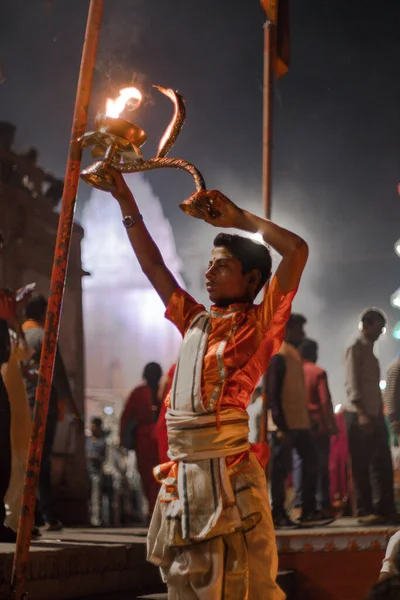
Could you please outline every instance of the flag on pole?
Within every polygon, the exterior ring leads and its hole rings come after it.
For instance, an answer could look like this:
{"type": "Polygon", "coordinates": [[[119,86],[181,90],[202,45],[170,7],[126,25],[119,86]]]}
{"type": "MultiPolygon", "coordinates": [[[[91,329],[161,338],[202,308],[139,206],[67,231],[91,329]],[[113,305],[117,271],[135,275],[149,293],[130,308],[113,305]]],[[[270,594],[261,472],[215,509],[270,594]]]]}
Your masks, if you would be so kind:
{"type": "Polygon", "coordinates": [[[290,52],[289,35],[289,0],[261,0],[262,7],[266,13],[268,19],[272,24],[274,28],[273,45],[273,49],[274,57],[273,61],[275,74],[278,79],[288,73],[290,52]]]}

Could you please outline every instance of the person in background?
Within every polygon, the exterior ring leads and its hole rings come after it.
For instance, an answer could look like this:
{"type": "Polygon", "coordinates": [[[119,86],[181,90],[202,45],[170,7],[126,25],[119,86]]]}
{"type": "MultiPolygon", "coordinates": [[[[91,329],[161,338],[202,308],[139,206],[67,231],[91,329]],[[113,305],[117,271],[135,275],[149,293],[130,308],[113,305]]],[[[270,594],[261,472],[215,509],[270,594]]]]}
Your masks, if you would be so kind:
{"type": "Polygon", "coordinates": [[[383,399],[386,416],[388,417],[391,429],[394,436],[398,436],[400,433],[400,356],[398,356],[394,362],[390,366],[387,372],[386,381],[386,387],[383,395],[383,399]]]}
{"type": "Polygon", "coordinates": [[[386,318],[383,312],[376,308],[369,308],[360,317],[360,336],[346,351],[346,379],[347,401],[345,408],[345,416],[357,506],[358,520],[361,525],[373,525],[397,520],[394,497],[393,469],[387,429],[383,413],[383,405],[380,387],[380,368],[378,360],[373,351],[374,345],[384,331],[386,324],[386,318]],[[378,503],[375,508],[373,501],[371,478],[376,484],[378,503]]]}
{"type": "MultiPolygon", "coordinates": [[[[318,344],[314,340],[306,339],[301,344],[299,350],[303,360],[303,367],[308,403],[308,410],[311,421],[312,433],[317,460],[318,469],[316,498],[317,510],[322,516],[329,518],[331,514],[329,463],[330,451],[330,438],[338,433],[326,372],[316,364],[318,360],[318,344]]],[[[299,457],[294,449],[293,466],[293,475],[296,491],[296,504],[301,505],[302,486],[301,471],[299,467],[299,457]]]]}
{"type": "Polygon", "coordinates": [[[143,372],[144,383],[133,390],[128,398],[121,416],[120,431],[121,444],[128,449],[134,449],[137,457],[137,464],[145,494],[149,504],[149,519],[153,512],[159,489],[159,485],[153,475],[153,470],[159,463],[158,447],[156,433],[156,425],[160,408],[158,398],[160,383],[162,375],[162,369],[158,363],[152,362],[146,365],[143,372]]]}
{"type": "MultiPolygon", "coordinates": [[[[12,465],[10,482],[5,499],[11,513],[7,516],[6,522],[13,530],[17,530],[20,513],[31,428],[31,418],[24,380],[21,368],[21,362],[29,359],[32,352],[28,346],[20,326],[15,326],[10,330],[11,350],[9,361],[2,366],[1,370],[4,382],[9,396],[11,413],[11,433],[12,465]]],[[[41,533],[35,527],[32,534],[36,537],[41,533]]]]}
{"type": "Polygon", "coordinates": [[[102,419],[98,417],[94,417],[91,422],[91,435],[86,440],[86,453],[87,469],[90,481],[90,518],[92,526],[99,527],[103,524],[102,513],[102,471],[106,456],[106,445],[104,435],[102,419]]]}
{"type": "Polygon", "coordinates": [[[301,475],[303,487],[301,511],[299,522],[301,526],[323,525],[330,522],[316,512],[317,466],[315,460],[315,451],[311,431],[311,423],[308,411],[308,400],[301,357],[298,349],[304,338],[305,316],[298,314],[292,314],[287,323],[284,343],[278,353],[272,357],[267,374],[267,392],[268,404],[276,430],[271,432],[271,450],[272,464],[270,473],[273,519],[276,528],[289,529],[295,528],[299,525],[292,521],[286,513],[285,504],[285,483],[292,469],[292,449],[296,450],[301,461],[301,475]]]}
{"type": "MultiPolygon", "coordinates": [[[[11,425],[10,406],[7,390],[0,371],[0,543],[14,543],[16,540],[16,535],[14,531],[5,525],[6,512],[5,507],[5,497],[9,484],[11,473],[11,448],[10,429],[11,425]]],[[[7,290],[0,290],[0,366],[8,362],[10,357],[11,347],[9,332],[9,322],[14,319],[16,311],[16,303],[15,296],[7,290]]]]}
{"type": "MultiPolygon", "coordinates": [[[[43,519],[49,531],[56,531],[62,529],[62,524],[56,514],[53,503],[51,480],[51,457],[58,419],[59,402],[64,405],[70,410],[72,417],[83,431],[83,421],[72,394],[62,357],[59,349],[57,349],[50,395],[47,421],[38,489],[39,495],[39,508],[43,519]]],[[[28,301],[25,308],[25,315],[26,319],[23,325],[23,329],[27,343],[33,352],[29,361],[23,363],[23,370],[30,409],[32,414],[34,409],[37,384],[37,378],[44,335],[44,329],[47,306],[47,301],[43,295],[34,294],[28,301]]]]}
{"type": "MultiPolygon", "coordinates": [[[[12,463],[10,483],[5,497],[5,501],[8,507],[8,512],[5,523],[16,532],[17,530],[21,508],[27,457],[31,431],[31,418],[24,380],[20,363],[29,359],[32,353],[27,344],[17,312],[9,323],[10,328],[9,332],[11,344],[11,351],[9,361],[1,366],[1,374],[9,396],[11,415],[11,447],[12,463]]],[[[36,284],[29,284],[16,292],[15,297],[17,302],[18,310],[22,308],[30,298],[36,284]]],[[[31,533],[34,538],[40,537],[40,530],[34,526],[31,533]]]]}
{"type": "Polygon", "coordinates": [[[168,438],[166,420],[166,413],[167,407],[165,401],[171,389],[176,367],[176,364],[174,364],[163,379],[159,388],[158,399],[160,406],[160,411],[156,427],[156,432],[159,455],[159,461],[161,464],[169,461],[168,452],[168,438]]]}

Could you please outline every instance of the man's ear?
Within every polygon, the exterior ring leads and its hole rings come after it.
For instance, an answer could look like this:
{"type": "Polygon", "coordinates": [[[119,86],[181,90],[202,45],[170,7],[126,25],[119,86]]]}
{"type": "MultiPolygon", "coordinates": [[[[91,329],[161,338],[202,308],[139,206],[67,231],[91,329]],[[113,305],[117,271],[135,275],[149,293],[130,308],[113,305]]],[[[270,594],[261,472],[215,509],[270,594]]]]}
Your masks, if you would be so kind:
{"type": "Polygon", "coordinates": [[[248,282],[252,289],[255,295],[255,290],[257,290],[259,286],[261,278],[261,274],[259,270],[260,269],[253,269],[247,274],[248,276],[248,282]]]}

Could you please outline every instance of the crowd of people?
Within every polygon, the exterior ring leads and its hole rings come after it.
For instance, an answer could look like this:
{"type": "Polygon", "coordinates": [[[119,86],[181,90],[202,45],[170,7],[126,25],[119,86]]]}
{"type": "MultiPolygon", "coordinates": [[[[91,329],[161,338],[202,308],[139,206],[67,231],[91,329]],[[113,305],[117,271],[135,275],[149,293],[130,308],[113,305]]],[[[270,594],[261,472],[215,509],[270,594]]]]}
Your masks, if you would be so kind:
{"type": "MultiPolygon", "coordinates": [[[[345,398],[338,415],[334,413],[326,371],[318,365],[318,345],[315,341],[306,339],[304,329],[306,322],[304,315],[292,314],[287,323],[284,343],[278,353],[272,357],[266,376],[266,397],[270,415],[269,424],[272,457],[269,474],[272,508],[275,527],[288,529],[315,524],[327,524],[333,520],[339,509],[345,510],[350,497],[355,507],[359,525],[398,524],[394,492],[393,464],[389,441],[390,433],[397,437],[400,402],[399,359],[388,370],[386,390],[382,396],[380,367],[373,350],[374,344],[385,330],[387,317],[376,307],[364,311],[360,318],[359,334],[345,352],[346,385],[345,398]],[[294,489],[294,505],[300,518],[295,520],[286,511],[287,501],[285,491],[290,475],[294,489]]],[[[351,515],[351,509],[347,508],[347,514],[351,515]]]]}
{"type": "MultiPolygon", "coordinates": [[[[149,524],[148,560],[158,565],[172,597],[230,598],[233,588],[236,596],[257,598],[266,593],[273,600],[284,598],[276,580],[278,561],[274,529],[327,525],[333,521],[331,468],[334,463],[344,499],[352,490],[359,524],[398,523],[393,486],[393,467],[389,443],[389,429],[395,437],[400,432],[400,367],[398,359],[389,369],[387,387],[382,400],[380,368],[372,348],[386,327],[386,317],[380,309],[370,308],[361,315],[359,335],[346,352],[346,401],[340,415],[334,415],[326,371],[318,365],[318,343],[305,337],[306,318],[291,311],[308,254],[307,244],[297,235],[239,208],[218,191],[196,193],[195,208],[209,224],[262,234],[264,245],[247,237],[222,233],[216,236],[205,280],[212,307],[209,312],[182,289],[165,265],[159,251],[144,224],[135,201],[119,172],[108,166],[130,241],[142,268],[166,306],[166,316],[184,337],[179,357],[164,378],[157,362],[145,366],[142,383],[131,392],[122,414],[118,439],[110,441],[99,417],[94,417],[86,444],[92,526],[124,524],[141,514],[136,473],[147,501],[143,522],[149,524]],[[271,257],[267,243],[283,257],[275,275],[271,277],[271,257]],[[250,400],[261,380],[264,387],[263,394],[250,400]],[[262,303],[254,305],[254,299],[266,285],[262,303]],[[293,510],[288,513],[290,483],[293,490],[293,510]]],[[[26,461],[31,415],[34,406],[47,303],[44,296],[0,291],[0,360],[3,366],[0,381],[0,541],[15,541],[15,519],[21,505],[22,465],[26,461]],[[14,426],[23,413],[25,429],[14,426]],[[10,509],[6,517],[5,501],[10,509]]],[[[63,527],[54,507],[51,485],[51,457],[60,405],[67,407],[78,426],[84,426],[72,394],[61,355],[57,349],[38,491],[38,513],[33,535],[40,535],[39,525],[56,531],[63,527]]]]}
{"type": "MultiPolygon", "coordinates": [[[[351,516],[356,509],[359,525],[394,524],[398,523],[393,486],[393,462],[388,439],[391,431],[396,437],[400,415],[400,362],[398,358],[388,370],[386,390],[382,398],[380,369],[372,347],[386,326],[386,317],[379,309],[367,309],[361,316],[359,334],[345,353],[347,399],[335,414],[329,387],[327,372],[318,363],[318,343],[305,335],[306,317],[292,313],[287,322],[284,341],[278,353],[273,356],[265,377],[257,387],[248,408],[251,442],[258,443],[263,436],[261,429],[265,427],[271,453],[266,473],[270,491],[274,529],[291,529],[327,525],[343,514],[351,516]]],[[[120,421],[120,447],[111,444],[112,453],[134,451],[134,470],[140,478],[141,486],[130,484],[133,507],[141,506],[140,488],[147,502],[147,515],[138,517],[142,523],[150,519],[160,487],[153,473],[158,464],[169,463],[165,399],[171,388],[176,365],[163,377],[160,365],[150,362],[144,369],[142,383],[133,390],[126,402],[120,421]]],[[[92,524],[97,525],[113,522],[98,516],[99,507],[103,504],[98,500],[101,465],[105,465],[108,448],[100,418],[92,421],[92,435],[87,445],[88,470],[92,484],[92,524]]],[[[108,497],[107,486],[103,484],[103,496],[108,497]]],[[[133,509],[129,514],[140,515],[140,511],[133,509]]],[[[115,522],[126,522],[125,516],[115,522]]]]}
{"type": "MultiPolygon", "coordinates": [[[[31,419],[34,408],[47,305],[47,301],[42,295],[34,294],[31,285],[15,293],[7,289],[0,290],[0,409],[1,413],[0,458],[0,542],[15,542],[21,505],[31,427],[31,419]]],[[[38,498],[36,506],[35,525],[31,534],[35,537],[41,536],[40,528],[44,525],[48,531],[59,531],[63,526],[54,507],[51,479],[51,458],[59,415],[65,406],[70,412],[77,426],[83,428],[83,421],[73,397],[60,351],[57,349],[54,371],[50,394],[48,414],[38,486],[38,498]]]]}

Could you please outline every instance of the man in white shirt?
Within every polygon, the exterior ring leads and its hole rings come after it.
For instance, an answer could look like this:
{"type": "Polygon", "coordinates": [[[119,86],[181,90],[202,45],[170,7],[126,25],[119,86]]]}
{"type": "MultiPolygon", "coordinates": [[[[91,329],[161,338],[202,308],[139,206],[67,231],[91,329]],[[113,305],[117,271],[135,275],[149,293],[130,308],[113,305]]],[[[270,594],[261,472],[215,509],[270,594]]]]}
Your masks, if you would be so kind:
{"type": "Polygon", "coordinates": [[[382,397],[380,387],[380,368],[378,360],[373,351],[374,345],[384,331],[386,324],[386,318],[383,312],[375,308],[365,310],[361,317],[361,333],[355,342],[346,351],[346,379],[347,401],[344,414],[346,421],[349,447],[352,463],[352,469],[357,505],[358,522],[362,525],[373,525],[397,520],[394,500],[392,459],[388,439],[388,434],[384,418],[382,397]],[[373,504],[372,480],[376,481],[376,487],[378,498],[377,506],[373,504]]]}

